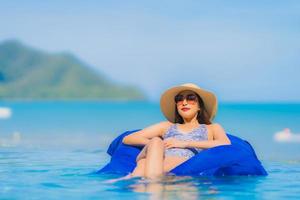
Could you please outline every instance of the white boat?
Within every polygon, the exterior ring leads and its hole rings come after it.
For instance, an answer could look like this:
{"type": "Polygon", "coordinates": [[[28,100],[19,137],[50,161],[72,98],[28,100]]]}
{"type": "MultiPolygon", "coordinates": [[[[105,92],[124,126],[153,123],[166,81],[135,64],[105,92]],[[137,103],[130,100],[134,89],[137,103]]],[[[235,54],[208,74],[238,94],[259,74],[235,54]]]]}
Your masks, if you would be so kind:
{"type": "Polygon", "coordinates": [[[12,113],[11,109],[7,107],[0,107],[0,119],[7,119],[11,117],[12,113]]]}
{"type": "Polygon", "coordinates": [[[284,130],[277,132],[274,134],[273,139],[277,142],[298,142],[296,143],[300,142],[300,134],[298,133],[299,134],[295,133],[292,133],[290,129],[289,128],[285,128],[284,130]]]}

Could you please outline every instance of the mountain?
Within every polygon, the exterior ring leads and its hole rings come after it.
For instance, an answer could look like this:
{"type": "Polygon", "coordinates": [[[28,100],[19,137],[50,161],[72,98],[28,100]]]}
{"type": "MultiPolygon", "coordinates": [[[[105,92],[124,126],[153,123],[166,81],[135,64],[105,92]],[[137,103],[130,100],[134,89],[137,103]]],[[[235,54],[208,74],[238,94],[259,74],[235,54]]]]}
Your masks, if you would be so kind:
{"type": "Polygon", "coordinates": [[[8,40],[0,43],[0,99],[107,99],[137,100],[146,99],[145,95],[140,88],[134,86],[115,83],[100,73],[81,61],[73,55],[69,53],[49,53],[27,46],[16,40],[8,40]]]}

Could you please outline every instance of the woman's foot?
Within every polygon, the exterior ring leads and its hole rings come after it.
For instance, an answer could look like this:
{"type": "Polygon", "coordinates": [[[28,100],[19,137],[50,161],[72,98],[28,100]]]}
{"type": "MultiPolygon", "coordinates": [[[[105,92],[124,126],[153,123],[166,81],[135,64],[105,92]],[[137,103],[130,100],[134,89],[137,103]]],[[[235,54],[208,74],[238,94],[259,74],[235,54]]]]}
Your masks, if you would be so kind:
{"type": "Polygon", "coordinates": [[[121,180],[124,180],[132,178],[132,174],[131,173],[125,176],[120,178],[112,179],[104,181],[102,182],[105,183],[114,183],[121,180]]]}

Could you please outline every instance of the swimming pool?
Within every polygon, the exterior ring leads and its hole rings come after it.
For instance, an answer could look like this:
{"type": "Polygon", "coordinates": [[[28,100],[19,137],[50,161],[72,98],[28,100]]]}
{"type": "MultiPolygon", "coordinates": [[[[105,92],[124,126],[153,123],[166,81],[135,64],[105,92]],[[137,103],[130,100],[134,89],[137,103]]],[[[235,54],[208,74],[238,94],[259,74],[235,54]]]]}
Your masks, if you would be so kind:
{"type": "Polygon", "coordinates": [[[204,198],[222,197],[222,199],[229,199],[233,197],[239,197],[243,199],[268,199],[287,198],[296,199],[299,197],[300,179],[300,162],[279,162],[263,161],[263,163],[269,173],[268,177],[176,177],[169,177],[156,183],[148,183],[139,178],[135,178],[131,180],[125,180],[114,183],[103,183],[105,180],[118,177],[115,175],[99,175],[94,173],[99,167],[104,165],[107,158],[105,155],[105,149],[75,149],[71,150],[63,149],[56,149],[54,150],[44,149],[5,148],[0,150],[0,163],[1,167],[0,172],[0,199],[103,199],[107,198],[112,199],[130,199],[134,198],[141,199],[155,198],[164,199],[196,199],[200,197],[204,198]]]}
{"type": "Polygon", "coordinates": [[[195,199],[199,198],[206,199],[216,198],[221,199],[298,199],[300,192],[300,145],[296,143],[280,144],[272,141],[272,134],[286,125],[297,132],[300,128],[298,123],[300,116],[300,105],[263,105],[220,105],[218,121],[230,132],[248,140],[252,144],[269,175],[264,177],[168,177],[154,184],[138,178],[113,183],[103,183],[107,180],[118,176],[114,175],[102,175],[94,173],[108,162],[110,157],[106,153],[107,148],[112,139],[126,130],[138,129],[163,119],[159,112],[159,105],[140,102],[141,103],[133,103],[75,102],[71,103],[63,102],[6,102],[2,104],[12,109],[12,118],[0,121],[0,140],[5,138],[8,144],[0,146],[0,199],[121,199],[195,199]],[[19,144],[8,143],[14,131],[20,134],[19,144]],[[118,115],[121,111],[122,115],[118,115]]]}

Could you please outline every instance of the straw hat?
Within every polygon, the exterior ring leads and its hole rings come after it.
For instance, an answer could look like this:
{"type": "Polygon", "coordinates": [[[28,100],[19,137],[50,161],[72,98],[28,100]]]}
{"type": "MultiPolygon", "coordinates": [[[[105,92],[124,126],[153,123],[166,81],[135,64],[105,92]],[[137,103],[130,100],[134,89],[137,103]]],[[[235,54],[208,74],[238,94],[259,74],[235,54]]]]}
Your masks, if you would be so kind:
{"type": "Polygon", "coordinates": [[[176,95],[182,91],[186,90],[190,90],[193,91],[199,95],[202,99],[204,103],[206,109],[209,115],[211,120],[213,119],[217,111],[217,99],[215,94],[209,91],[205,90],[201,88],[195,84],[191,83],[186,83],[181,85],[169,88],[161,95],[160,102],[160,108],[165,117],[170,121],[170,122],[175,123],[175,104],[176,106],[174,99],[176,95]]]}

